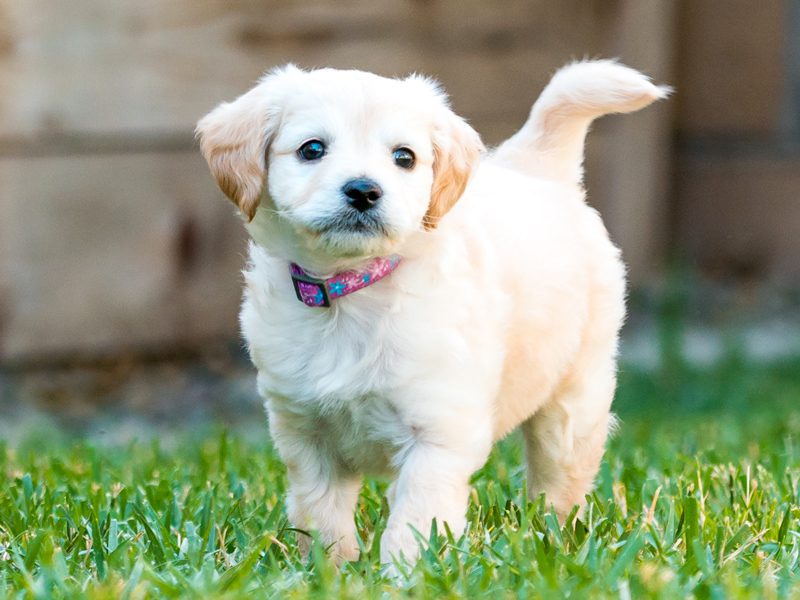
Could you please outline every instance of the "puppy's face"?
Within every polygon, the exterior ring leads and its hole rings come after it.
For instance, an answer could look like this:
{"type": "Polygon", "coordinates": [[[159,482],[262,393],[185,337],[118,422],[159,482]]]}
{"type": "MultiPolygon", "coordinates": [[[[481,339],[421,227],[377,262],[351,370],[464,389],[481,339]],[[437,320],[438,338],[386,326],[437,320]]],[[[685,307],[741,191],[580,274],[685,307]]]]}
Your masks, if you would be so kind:
{"type": "Polygon", "coordinates": [[[289,67],[266,76],[256,87],[233,102],[218,107],[197,124],[201,148],[222,190],[237,204],[249,222],[258,216],[286,229],[309,250],[333,256],[371,256],[393,251],[413,232],[433,228],[460,196],[483,147],[477,134],[448,108],[446,99],[435,84],[418,76],[396,81],[357,71],[320,70],[308,72],[289,67]]]}

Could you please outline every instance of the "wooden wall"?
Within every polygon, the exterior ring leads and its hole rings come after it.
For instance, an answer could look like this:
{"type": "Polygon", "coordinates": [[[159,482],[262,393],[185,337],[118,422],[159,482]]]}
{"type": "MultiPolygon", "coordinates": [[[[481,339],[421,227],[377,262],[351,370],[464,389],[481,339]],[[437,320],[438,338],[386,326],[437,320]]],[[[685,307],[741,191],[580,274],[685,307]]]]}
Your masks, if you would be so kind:
{"type": "Polygon", "coordinates": [[[678,139],[675,158],[674,244],[691,264],[707,274],[728,279],[771,280],[797,286],[800,280],[800,92],[791,85],[800,85],[800,3],[787,0],[729,0],[722,11],[717,0],[691,0],[681,4],[676,79],[679,91],[676,97],[676,124],[678,139]]]}
{"type": "MultiPolygon", "coordinates": [[[[672,0],[308,0],[137,0],[0,0],[0,362],[19,364],[184,347],[211,338],[235,336],[243,247],[242,229],[232,209],[216,189],[192,140],[192,130],[198,118],[220,101],[239,95],[268,67],[291,61],[300,65],[362,68],[389,75],[420,71],[439,77],[451,94],[454,107],[480,130],[489,144],[500,141],[522,123],[539,90],[554,69],[573,58],[614,55],[662,80],[671,81],[673,10],[672,0]]],[[[592,200],[605,214],[612,233],[623,247],[636,279],[656,270],[664,248],[670,106],[665,105],[636,115],[602,122],[590,140],[589,183],[592,200]]]]}

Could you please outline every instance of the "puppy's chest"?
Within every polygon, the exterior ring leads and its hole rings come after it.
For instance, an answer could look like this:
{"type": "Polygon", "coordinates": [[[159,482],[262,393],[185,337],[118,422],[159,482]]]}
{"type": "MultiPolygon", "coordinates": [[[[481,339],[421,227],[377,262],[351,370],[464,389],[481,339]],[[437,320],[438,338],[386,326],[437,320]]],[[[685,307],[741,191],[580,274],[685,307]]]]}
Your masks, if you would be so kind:
{"type": "Polygon", "coordinates": [[[324,412],[330,412],[338,406],[348,404],[355,398],[387,396],[388,390],[396,385],[397,374],[401,370],[401,363],[409,353],[409,349],[399,347],[398,341],[385,333],[386,324],[378,320],[372,322],[342,318],[337,323],[298,323],[276,321],[266,324],[254,335],[248,335],[252,358],[257,367],[264,390],[292,398],[295,403],[318,406],[324,412]]]}
{"type": "Polygon", "coordinates": [[[305,416],[316,430],[320,443],[326,447],[326,453],[334,458],[348,470],[377,474],[387,472],[393,456],[413,441],[414,430],[405,423],[391,401],[385,398],[372,395],[352,399],[325,413],[312,409],[305,416]]]}
{"type": "Polygon", "coordinates": [[[258,326],[244,327],[253,360],[259,371],[259,388],[272,410],[290,414],[295,425],[326,448],[326,453],[337,458],[342,465],[355,471],[385,473],[393,455],[412,440],[414,431],[402,414],[406,397],[402,392],[415,364],[411,358],[416,356],[414,339],[392,334],[397,331],[396,324],[384,313],[371,319],[339,313],[335,321],[279,319],[274,313],[258,320],[258,326]]]}

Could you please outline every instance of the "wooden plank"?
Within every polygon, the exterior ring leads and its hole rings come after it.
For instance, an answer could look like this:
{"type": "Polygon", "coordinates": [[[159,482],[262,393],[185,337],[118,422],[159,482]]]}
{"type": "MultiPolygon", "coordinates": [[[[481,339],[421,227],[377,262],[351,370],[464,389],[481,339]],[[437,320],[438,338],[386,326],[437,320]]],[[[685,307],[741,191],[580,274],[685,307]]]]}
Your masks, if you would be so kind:
{"type": "Polygon", "coordinates": [[[683,154],[678,161],[678,191],[681,202],[678,208],[678,240],[694,264],[706,272],[717,276],[756,279],[768,277],[785,282],[799,281],[800,275],[800,214],[800,158],[753,151],[727,155],[706,153],[683,154]]]}
{"type": "Polygon", "coordinates": [[[0,135],[12,137],[35,136],[50,132],[155,131],[165,129],[191,129],[197,119],[216,102],[248,87],[268,67],[291,60],[349,62],[356,53],[361,62],[393,70],[409,53],[408,47],[402,51],[391,41],[395,23],[403,23],[400,6],[388,1],[313,2],[291,3],[275,1],[241,0],[237,2],[183,0],[127,2],[123,0],[86,0],[75,3],[54,2],[46,0],[0,0],[0,19],[4,24],[0,55],[0,135]],[[383,37],[389,38],[385,44],[374,43],[383,37]]]}
{"type": "Polygon", "coordinates": [[[553,69],[572,58],[599,53],[592,33],[593,3],[567,0],[554,9],[552,3],[508,0],[500,6],[476,0],[465,1],[393,2],[388,0],[310,1],[300,3],[248,0],[234,2],[189,0],[126,2],[122,0],[87,0],[77,3],[58,3],[45,0],[0,0],[0,98],[0,139],[19,140],[66,133],[150,133],[191,129],[198,118],[216,103],[247,89],[265,69],[291,61],[301,65],[361,68],[392,76],[420,70],[442,78],[457,101],[457,108],[471,114],[513,110],[528,106],[533,94],[553,69]]]}
{"type": "MultiPolygon", "coordinates": [[[[603,0],[506,0],[499,4],[473,0],[392,1],[388,0],[311,0],[301,3],[255,0],[159,1],[87,0],[77,3],[0,0],[0,360],[20,361],[75,352],[94,355],[125,349],[183,345],[214,336],[236,336],[243,232],[229,204],[222,200],[190,138],[195,121],[215,104],[246,90],[265,68],[290,61],[309,67],[325,65],[365,69],[388,75],[422,71],[440,78],[451,94],[455,109],[471,121],[490,144],[503,140],[521,124],[550,73],[570,59],[613,52],[659,76],[666,42],[640,33],[633,43],[631,31],[651,31],[666,13],[662,0],[643,0],[644,10],[627,1],[622,14],[603,0]],[[610,35],[618,44],[597,33],[617,22],[610,35]]],[[[589,190],[630,261],[653,255],[640,241],[654,235],[652,204],[637,204],[658,180],[657,152],[647,153],[647,143],[661,149],[660,126],[639,115],[618,120],[631,130],[601,125],[589,144],[589,190]],[[625,221],[638,210],[648,225],[641,230],[625,221]]]]}
{"type": "Polygon", "coordinates": [[[680,131],[686,136],[736,136],[763,137],[780,133],[781,123],[780,118],[787,74],[786,45],[789,28],[789,3],[785,0],[732,0],[722,3],[716,0],[693,0],[680,3],[681,28],[677,31],[680,53],[678,65],[678,104],[677,123],[680,131]]]}
{"type": "Polygon", "coordinates": [[[221,198],[197,152],[168,154],[131,154],[107,156],[51,157],[0,160],[0,238],[3,244],[0,271],[3,310],[0,316],[0,361],[23,361],[34,357],[59,356],[77,352],[96,356],[125,349],[178,346],[215,336],[235,334],[243,250],[243,229],[237,221],[231,204],[221,198]]]}

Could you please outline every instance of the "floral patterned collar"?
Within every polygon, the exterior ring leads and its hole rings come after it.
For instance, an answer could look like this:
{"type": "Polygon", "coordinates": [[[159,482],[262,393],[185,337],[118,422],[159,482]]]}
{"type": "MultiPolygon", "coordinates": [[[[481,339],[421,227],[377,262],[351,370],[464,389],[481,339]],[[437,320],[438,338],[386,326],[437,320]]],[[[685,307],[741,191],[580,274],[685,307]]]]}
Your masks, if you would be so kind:
{"type": "Polygon", "coordinates": [[[364,288],[376,282],[390,274],[400,264],[401,258],[398,254],[387,257],[379,257],[372,260],[362,269],[357,269],[345,271],[327,279],[316,278],[308,274],[305,270],[295,263],[290,263],[290,273],[298,300],[311,307],[329,307],[332,300],[349,294],[364,288]]]}

